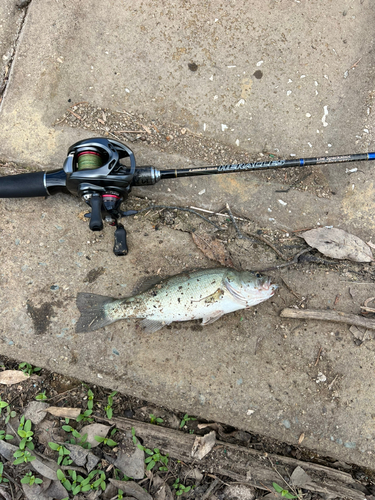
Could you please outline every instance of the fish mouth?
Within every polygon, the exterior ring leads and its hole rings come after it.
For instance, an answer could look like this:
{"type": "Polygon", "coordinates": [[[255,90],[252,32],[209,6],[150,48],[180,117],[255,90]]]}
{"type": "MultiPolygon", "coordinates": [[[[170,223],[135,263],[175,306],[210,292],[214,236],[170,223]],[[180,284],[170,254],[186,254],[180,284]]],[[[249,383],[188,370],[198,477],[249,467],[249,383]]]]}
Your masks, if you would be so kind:
{"type": "Polygon", "coordinates": [[[271,278],[266,278],[263,280],[259,280],[258,289],[261,291],[268,291],[272,292],[272,296],[274,294],[278,287],[278,285],[276,284],[271,283],[271,278]]]}

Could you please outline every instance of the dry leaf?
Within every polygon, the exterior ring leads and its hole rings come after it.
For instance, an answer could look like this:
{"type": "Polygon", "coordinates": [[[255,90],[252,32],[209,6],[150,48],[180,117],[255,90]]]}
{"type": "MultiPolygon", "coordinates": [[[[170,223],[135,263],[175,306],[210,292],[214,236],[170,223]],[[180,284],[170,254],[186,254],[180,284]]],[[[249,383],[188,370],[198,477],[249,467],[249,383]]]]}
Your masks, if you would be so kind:
{"type": "Polygon", "coordinates": [[[290,478],[292,484],[295,486],[302,488],[309,488],[307,487],[313,483],[313,482],[310,476],[304,471],[302,467],[298,466],[294,469],[294,470],[290,478]]]}
{"type": "Polygon", "coordinates": [[[108,432],[111,427],[103,424],[95,423],[83,427],[80,432],[81,436],[83,436],[87,433],[87,442],[90,443],[92,448],[96,447],[100,444],[96,439],[95,441],[95,436],[106,437],[106,436],[108,432]]]}
{"type": "MultiPolygon", "coordinates": [[[[55,500],[61,500],[67,497],[67,494],[65,489],[61,482],[59,480],[55,481],[51,481],[49,485],[45,487],[44,492],[47,496],[48,498],[52,498],[55,500]]],[[[43,482],[43,487],[45,486],[47,482],[45,478],[43,482]]]]}
{"type": "Polygon", "coordinates": [[[234,267],[233,263],[229,256],[227,251],[223,244],[215,238],[205,233],[196,233],[192,233],[193,240],[196,245],[204,254],[208,259],[215,260],[222,265],[228,267],[234,267]]]}
{"type": "Polygon", "coordinates": [[[68,418],[76,419],[80,414],[82,409],[76,408],[54,407],[52,406],[45,410],[45,411],[57,417],[68,418]]]}
{"type": "Polygon", "coordinates": [[[319,228],[304,232],[301,235],[305,240],[308,245],[319,250],[322,254],[335,259],[347,259],[356,262],[370,262],[374,260],[371,249],[369,247],[363,240],[347,232],[337,228],[319,228]]]}
{"type": "Polygon", "coordinates": [[[0,455],[4,457],[5,459],[9,461],[13,459],[13,456],[14,452],[18,450],[18,447],[7,442],[3,440],[0,440],[0,455]]]}
{"type": "Polygon", "coordinates": [[[35,425],[41,423],[44,418],[45,418],[47,409],[49,406],[48,404],[40,401],[31,401],[27,406],[24,412],[25,419],[31,420],[31,422],[35,425]]]}
{"type": "Polygon", "coordinates": [[[49,500],[50,497],[45,493],[43,491],[42,487],[39,485],[33,484],[35,485],[30,486],[29,484],[21,484],[26,499],[29,500],[49,500]]]}
{"type": "Polygon", "coordinates": [[[173,500],[174,496],[168,484],[158,475],[154,475],[152,483],[153,491],[154,491],[153,496],[154,500],[173,500]]]}
{"type": "Polygon", "coordinates": [[[151,495],[146,492],[141,486],[133,481],[122,481],[109,478],[109,482],[113,484],[117,488],[122,490],[127,496],[131,496],[139,500],[152,500],[151,495]]]}
{"type": "Polygon", "coordinates": [[[216,435],[215,431],[211,431],[210,433],[203,436],[198,436],[196,437],[192,448],[191,455],[194,458],[200,460],[204,457],[211,451],[215,444],[216,440],[216,435]]]}
{"type": "Polygon", "coordinates": [[[30,466],[35,469],[38,473],[47,478],[53,481],[58,480],[56,471],[61,467],[57,463],[52,460],[43,459],[40,457],[38,457],[31,462],[30,461],[30,466]]]}
{"type": "Polygon", "coordinates": [[[21,371],[17,370],[6,370],[0,373],[0,384],[7,385],[11,385],[19,383],[24,381],[30,378],[30,376],[25,374],[21,371]]]}

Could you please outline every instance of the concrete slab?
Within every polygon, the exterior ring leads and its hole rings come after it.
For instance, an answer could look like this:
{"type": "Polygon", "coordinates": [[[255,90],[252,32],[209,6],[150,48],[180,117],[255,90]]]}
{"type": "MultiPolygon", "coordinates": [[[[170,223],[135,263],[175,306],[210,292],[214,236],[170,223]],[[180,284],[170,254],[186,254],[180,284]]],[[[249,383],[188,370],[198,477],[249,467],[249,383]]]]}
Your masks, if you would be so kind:
{"type": "MultiPolygon", "coordinates": [[[[36,167],[61,166],[69,144],[97,133],[92,122],[65,125],[64,114],[68,105],[83,101],[107,112],[129,111],[143,124],[158,120],[168,125],[191,130],[185,150],[174,140],[150,144],[136,142],[133,146],[140,164],[153,164],[158,167],[185,166],[191,159],[197,165],[228,154],[228,160],[262,154],[310,156],[367,151],[373,136],[372,97],[373,93],[372,30],[375,15],[368,0],[345,7],[333,2],[323,8],[316,2],[252,2],[212,2],[209,8],[201,3],[144,2],[125,9],[122,2],[115,1],[109,6],[97,1],[47,3],[33,0],[29,7],[0,114],[0,157],[36,167]],[[212,143],[221,145],[223,153],[209,155],[212,143]]],[[[94,334],[76,335],[73,326],[79,315],[74,302],[78,290],[125,297],[139,278],[149,273],[174,274],[186,268],[212,266],[193,243],[190,234],[162,226],[157,231],[152,218],[127,220],[131,255],[116,260],[112,254],[112,229],[107,227],[101,236],[91,234],[79,216],[85,205],[71,197],[61,195],[45,200],[0,200],[1,282],[1,353],[169,406],[296,444],[301,434],[305,434],[303,445],[320,453],[374,468],[373,447],[373,395],[369,373],[373,372],[373,340],[357,346],[347,327],[280,320],[279,310],[297,300],[285,286],[275,298],[252,310],[234,314],[204,328],[194,323],[174,325],[151,336],[142,335],[134,322],[121,322],[94,334]],[[321,346],[323,358],[315,364],[321,346]]],[[[285,248],[289,244],[284,232],[317,225],[336,225],[368,240],[374,235],[372,167],[360,164],[356,173],[345,173],[345,166],[324,168],[327,197],[319,197],[314,174],[308,189],[276,193],[292,181],[290,175],[238,174],[199,179],[165,181],[151,188],[136,189],[133,193],[166,204],[194,205],[217,210],[228,202],[233,210],[252,219],[255,227],[271,231],[285,248]]],[[[295,293],[307,298],[307,307],[331,307],[338,293],[343,310],[358,313],[364,300],[373,295],[373,267],[330,268],[311,266],[275,273],[275,280],[284,279],[295,293]]],[[[238,264],[247,269],[267,267],[275,258],[271,250],[236,240],[233,231],[228,233],[228,244],[238,264]]]]}

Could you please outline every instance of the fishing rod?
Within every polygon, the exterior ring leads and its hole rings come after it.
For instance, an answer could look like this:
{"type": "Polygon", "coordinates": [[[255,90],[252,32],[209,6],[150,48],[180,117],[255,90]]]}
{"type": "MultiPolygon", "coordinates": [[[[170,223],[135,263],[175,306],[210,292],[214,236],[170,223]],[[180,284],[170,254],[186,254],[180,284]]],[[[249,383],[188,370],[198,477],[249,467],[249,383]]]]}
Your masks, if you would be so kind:
{"type": "Polygon", "coordinates": [[[136,167],[135,157],[130,148],[116,140],[101,138],[94,138],[77,142],[70,147],[62,168],[50,171],[41,171],[0,177],[0,198],[36,197],[53,195],[57,193],[68,193],[82,198],[91,207],[91,212],[85,215],[90,219],[89,227],[93,232],[102,230],[104,221],[115,227],[115,244],[113,250],[116,256],[126,255],[128,251],[125,227],[118,221],[123,217],[137,214],[136,210],[120,211],[121,203],[126,200],[133,186],[152,185],[163,179],[272,169],[294,167],[300,167],[323,164],[375,160],[375,152],[359,154],[293,159],[275,160],[226,165],[159,170],[152,166],[136,167]]]}

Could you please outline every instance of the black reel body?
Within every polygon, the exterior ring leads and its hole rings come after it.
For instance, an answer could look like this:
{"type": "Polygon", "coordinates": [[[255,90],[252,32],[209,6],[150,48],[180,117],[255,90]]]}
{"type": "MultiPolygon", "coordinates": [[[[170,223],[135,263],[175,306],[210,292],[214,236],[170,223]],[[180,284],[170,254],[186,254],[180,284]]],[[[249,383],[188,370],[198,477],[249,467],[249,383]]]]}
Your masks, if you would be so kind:
{"type": "Polygon", "coordinates": [[[136,166],[134,154],[128,147],[118,141],[101,138],[85,140],[76,143],[69,148],[67,157],[64,163],[63,170],[66,176],[65,184],[68,191],[74,195],[79,196],[91,207],[91,213],[86,216],[90,218],[89,228],[93,231],[99,231],[103,229],[103,220],[111,225],[116,226],[114,251],[115,255],[126,255],[128,251],[126,243],[126,232],[119,220],[124,214],[120,210],[120,204],[127,198],[131,188],[136,166]],[[119,160],[125,160],[129,165],[122,165],[119,160]]]}

